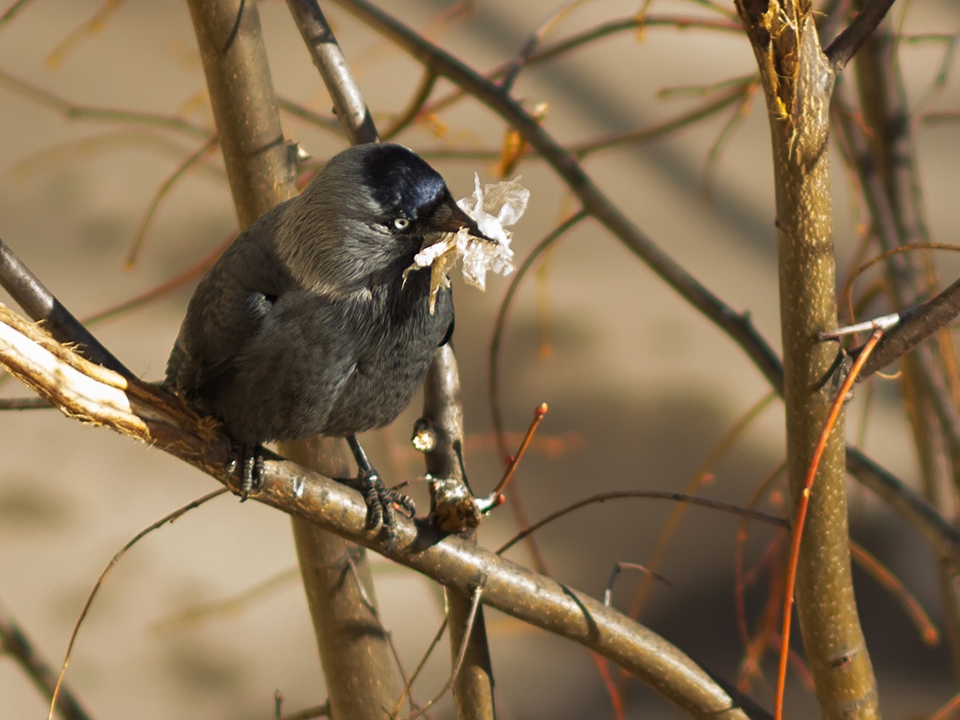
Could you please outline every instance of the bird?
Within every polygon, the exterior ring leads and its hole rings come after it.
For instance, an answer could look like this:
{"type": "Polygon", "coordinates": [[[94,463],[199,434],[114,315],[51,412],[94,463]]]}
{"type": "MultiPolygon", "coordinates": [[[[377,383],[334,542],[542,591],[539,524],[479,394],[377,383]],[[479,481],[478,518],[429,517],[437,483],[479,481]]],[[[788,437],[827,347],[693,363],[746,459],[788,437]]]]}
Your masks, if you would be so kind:
{"type": "Polygon", "coordinates": [[[264,443],[321,435],[346,439],[358,466],[357,477],[337,479],[361,492],[367,506],[367,530],[385,529],[390,540],[396,528],[395,503],[412,517],[416,509],[409,497],[387,489],[357,440],[357,434],[389,424],[404,410],[419,387],[437,348],[450,341],[454,327],[454,307],[450,287],[440,289],[431,308],[431,267],[408,270],[420,250],[465,227],[471,235],[486,239],[472,219],[458,207],[441,175],[411,150],[393,143],[355,145],[331,157],[299,195],[274,207],[238,235],[195,288],[168,361],[164,385],[197,410],[218,420],[234,443],[234,464],[241,466],[241,499],[251,491],[262,475],[264,443]]]}

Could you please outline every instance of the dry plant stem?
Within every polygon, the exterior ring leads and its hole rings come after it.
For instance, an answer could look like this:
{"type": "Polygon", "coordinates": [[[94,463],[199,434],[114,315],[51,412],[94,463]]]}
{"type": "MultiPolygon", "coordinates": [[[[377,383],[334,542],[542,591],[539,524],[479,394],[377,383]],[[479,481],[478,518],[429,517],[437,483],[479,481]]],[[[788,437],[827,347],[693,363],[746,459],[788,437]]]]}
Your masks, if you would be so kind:
{"type": "MultiPolygon", "coordinates": [[[[833,349],[816,341],[817,334],[836,327],[835,272],[828,140],[829,110],[835,74],[820,48],[812,13],[793,0],[766,2],[739,0],[736,4],[759,66],[768,108],[774,163],[782,339],[784,356],[784,398],[786,407],[787,473],[793,502],[799,504],[822,428],[826,426],[830,400],[823,389],[818,390],[834,359],[833,349]]],[[[825,445],[812,492],[798,560],[796,603],[804,642],[823,718],[870,718],[878,716],[876,683],[859,621],[852,584],[847,525],[843,417],[840,412],[833,434],[825,445]]]]}
{"type": "MultiPolygon", "coordinates": [[[[0,610],[0,657],[7,656],[12,657],[49,701],[57,684],[57,677],[48,663],[38,655],[34,647],[18,624],[4,611],[0,610]]],[[[69,689],[61,684],[55,709],[64,720],[91,720],[89,716],[76,697],[69,689]]]]}
{"type": "Polygon", "coordinates": [[[0,84],[17,93],[42,105],[46,106],[59,113],[64,117],[71,120],[80,119],[152,126],[179,131],[185,134],[203,138],[209,135],[209,129],[175,116],[170,116],[126,110],[92,107],[78,105],[36,86],[21,80],[0,69],[0,84]]]}
{"type": "MultiPolygon", "coordinates": [[[[680,651],[655,633],[590,597],[454,537],[441,537],[436,531],[400,517],[397,542],[391,550],[380,549],[378,541],[365,533],[366,508],[358,493],[330,479],[288,461],[271,458],[265,462],[263,486],[250,497],[365,546],[378,548],[385,556],[467,594],[484,578],[484,603],[531,624],[583,644],[620,665],[692,715],[705,720],[748,720],[719,685],[680,651]]],[[[84,360],[50,338],[35,325],[0,306],[0,364],[68,415],[85,422],[103,425],[153,445],[184,460],[238,491],[236,477],[226,475],[231,442],[206,420],[199,418],[176,398],[161,389],[127,379],[84,360]]]]}
{"type": "Polygon", "coordinates": [[[825,52],[834,74],[839,73],[873,32],[885,16],[895,0],[867,0],[861,3],[861,10],[848,27],[843,30],[830,45],[825,52]]]}
{"type": "MultiPolygon", "coordinates": [[[[447,614],[452,657],[455,661],[462,648],[463,656],[460,667],[453,681],[453,695],[457,717],[461,720],[481,720],[495,718],[494,681],[482,607],[474,608],[472,594],[453,587],[445,587],[447,614]],[[465,640],[465,634],[469,629],[470,635],[465,640]]],[[[439,349],[424,381],[424,404],[423,417],[429,424],[436,438],[434,448],[425,455],[427,473],[436,478],[454,478],[466,485],[461,458],[463,439],[463,416],[458,369],[452,348],[447,345],[439,349]]],[[[468,532],[465,542],[476,543],[476,531],[468,532]]]]}
{"type": "MultiPolygon", "coordinates": [[[[899,313],[900,321],[884,337],[876,351],[872,353],[865,369],[865,376],[882,369],[891,363],[904,356],[956,318],[960,311],[960,280],[953,283],[930,300],[915,308],[899,313]]],[[[911,282],[905,276],[891,277],[892,273],[888,272],[888,282],[892,285],[916,284],[922,282],[920,274],[916,275],[917,279],[911,282]]],[[[918,293],[909,291],[895,291],[895,295],[910,295],[916,297],[918,293]]]]}
{"type": "MultiPolygon", "coordinates": [[[[883,223],[885,229],[880,234],[885,249],[928,240],[917,185],[913,145],[903,82],[896,69],[895,44],[888,23],[884,23],[865,43],[855,62],[861,106],[864,118],[874,134],[869,150],[872,163],[860,165],[861,175],[869,173],[863,184],[877,210],[883,200],[883,218],[874,216],[875,223],[883,223]]],[[[949,370],[936,349],[928,343],[902,360],[903,390],[913,432],[926,497],[939,512],[948,518],[956,519],[957,479],[960,475],[957,428],[946,416],[957,407],[949,394],[936,392],[937,387],[950,387],[949,370]]],[[[960,589],[955,582],[956,567],[941,549],[935,547],[935,553],[946,637],[951,651],[955,675],[960,676],[960,589]]],[[[917,256],[903,252],[904,257],[890,258],[885,265],[886,277],[897,305],[918,302],[930,292],[917,256]]],[[[954,282],[948,290],[960,288],[960,282],[954,282]]],[[[946,291],[930,302],[936,304],[946,291]]]]}
{"type": "Polygon", "coordinates": [[[515,473],[527,450],[540,423],[548,412],[548,403],[542,403],[535,409],[533,418],[521,441],[519,448],[510,461],[501,479],[490,494],[490,505],[493,506],[503,501],[501,493],[510,481],[515,473]]]}
{"type": "Polygon", "coordinates": [[[177,509],[140,531],[115,554],[101,573],[89,594],[77,618],[70,636],[59,675],[50,702],[47,720],[52,720],[56,710],[57,701],[79,631],[96,597],[103,586],[108,575],[126,553],[141,540],[164,525],[172,522],[209,501],[226,493],[228,489],[224,487],[210,493],[177,509]]]}
{"type": "MultiPolygon", "coordinates": [[[[190,0],[189,4],[202,57],[220,142],[240,225],[244,227],[278,203],[294,195],[296,171],[283,136],[255,3],[238,0],[190,0]]],[[[349,543],[299,518],[293,518],[294,536],[321,660],[325,671],[341,670],[337,675],[327,675],[326,685],[332,714],[342,720],[374,717],[400,693],[396,673],[392,671],[391,656],[378,622],[374,626],[376,632],[352,632],[359,625],[371,626],[371,610],[359,600],[356,584],[342,582],[347,566],[335,564],[353,556],[358,577],[369,583],[370,571],[365,559],[349,543]],[[342,627],[327,627],[328,622],[344,622],[342,627]]],[[[312,445],[306,442],[285,444],[283,451],[305,459],[320,446],[330,458],[343,451],[335,441],[329,440],[312,445]]],[[[339,468],[326,466],[328,476],[339,468]]],[[[366,596],[374,597],[371,585],[366,596]]]]}
{"type": "MultiPolygon", "coordinates": [[[[699,28],[713,31],[741,33],[740,23],[722,20],[718,21],[701,17],[674,15],[640,15],[634,14],[629,17],[600,24],[539,49],[524,61],[526,67],[547,62],[557,57],[563,56],[600,39],[616,34],[629,31],[635,32],[649,27],[690,28],[699,28]]],[[[423,108],[424,113],[436,113],[450,106],[468,94],[462,89],[458,89],[423,108]]],[[[509,61],[487,73],[486,77],[493,82],[501,77],[514,65],[515,61],[509,61]]]]}
{"type": "Polygon", "coordinates": [[[795,582],[806,521],[816,478],[821,460],[843,411],[843,406],[865,362],[882,335],[882,331],[878,327],[872,334],[861,355],[857,360],[845,378],[833,401],[811,458],[796,508],[787,568],[785,574],[785,586],[782,616],[781,649],[776,691],[775,718],[781,718],[783,713],[783,702],[789,652],[789,643],[795,582]]]}
{"type": "Polygon", "coordinates": [[[156,191],[140,223],[133,242],[124,262],[127,269],[132,269],[136,264],[146,236],[153,219],[163,200],[188,171],[195,166],[217,145],[218,137],[214,134],[198,149],[180,163],[171,175],[163,181],[156,191]]]}
{"type": "MultiPolygon", "coordinates": [[[[410,715],[404,720],[414,720],[426,714],[455,684],[464,666],[471,642],[469,638],[472,634],[474,624],[481,609],[482,585],[474,590],[467,615],[464,619],[464,627],[459,633],[461,644],[452,648],[453,658],[451,674],[447,682],[439,692],[425,704],[410,715]]],[[[476,717],[482,709],[466,707],[466,717],[476,717]]],[[[484,711],[483,717],[494,717],[492,705],[484,711]]],[[[459,711],[463,703],[457,703],[458,718],[464,717],[459,711]]]]}
{"type": "Polygon", "coordinates": [[[856,449],[848,446],[847,451],[847,469],[862,484],[884,500],[892,509],[913,524],[944,559],[954,568],[960,567],[960,531],[920,497],[910,488],[903,486],[899,480],[856,449]]]}
{"type": "MultiPolygon", "coordinates": [[[[871,213],[875,230],[882,246],[887,249],[902,245],[901,238],[909,238],[917,228],[909,229],[899,224],[898,214],[888,196],[879,175],[874,171],[870,152],[863,138],[851,127],[850,123],[841,118],[840,126],[861,167],[861,179],[864,196],[871,213]]],[[[952,399],[950,383],[928,343],[917,347],[910,361],[917,363],[920,369],[912,380],[920,387],[935,411],[951,453],[960,458],[960,410],[952,399]]],[[[923,307],[928,311],[918,320],[909,319],[906,331],[898,332],[896,327],[890,333],[896,336],[893,345],[903,344],[913,346],[917,341],[917,335],[934,332],[939,327],[944,315],[950,313],[957,282],[923,307]]],[[[893,279],[890,284],[896,305],[904,307],[914,306],[925,293],[915,287],[917,270],[906,264],[905,253],[897,253],[890,256],[887,272],[893,279]]],[[[884,363],[891,362],[890,348],[883,341],[878,349],[884,363]]],[[[880,367],[871,360],[865,368],[865,373],[874,372],[880,367]]]]}
{"type": "Polygon", "coordinates": [[[312,720],[323,717],[332,717],[329,706],[329,702],[325,704],[309,708],[287,715],[277,718],[277,720],[312,720]]]}

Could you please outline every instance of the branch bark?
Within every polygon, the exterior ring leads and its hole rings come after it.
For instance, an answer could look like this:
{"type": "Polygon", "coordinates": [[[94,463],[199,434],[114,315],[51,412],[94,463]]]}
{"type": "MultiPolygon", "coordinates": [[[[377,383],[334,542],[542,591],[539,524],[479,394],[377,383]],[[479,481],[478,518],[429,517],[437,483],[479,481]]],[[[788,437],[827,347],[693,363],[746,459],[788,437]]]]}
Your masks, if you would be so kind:
{"type": "MultiPolygon", "coordinates": [[[[835,263],[832,239],[832,204],[828,147],[829,111],[835,74],[822,50],[809,6],[789,0],[766,3],[740,0],[736,4],[757,60],[766,97],[771,133],[776,191],[777,234],[786,416],[788,480],[795,505],[805,491],[806,476],[829,412],[830,399],[821,382],[832,366],[833,349],[817,341],[817,334],[836,328],[835,263]]],[[[879,716],[876,682],[860,624],[852,582],[847,521],[843,417],[842,411],[821,458],[811,496],[797,567],[796,603],[805,648],[823,718],[871,718],[879,716]]]]}
{"type": "MultiPolygon", "coordinates": [[[[397,542],[387,550],[365,533],[366,508],[359,494],[343,485],[284,459],[267,459],[262,487],[250,497],[376,551],[441,583],[468,595],[482,581],[484,603],[533,625],[578,642],[618,664],[690,714],[704,720],[748,720],[747,715],[721,686],[682,652],[654,632],[584,594],[455,537],[444,537],[433,528],[399,517],[397,542]]],[[[209,418],[200,418],[169,392],[119,375],[93,364],[53,340],[40,328],[0,305],[0,364],[64,413],[78,420],[111,428],[181,458],[239,493],[238,478],[228,473],[230,441],[209,418]]]]}
{"type": "MultiPolygon", "coordinates": [[[[865,41],[854,63],[863,118],[873,132],[869,142],[858,127],[844,127],[849,145],[857,149],[860,161],[856,166],[883,250],[929,241],[916,172],[912,132],[903,80],[897,70],[896,45],[888,23],[884,23],[865,41]]],[[[958,350],[948,333],[938,335],[938,342],[925,344],[902,360],[904,398],[912,428],[926,497],[945,517],[956,519],[957,496],[960,485],[960,433],[952,379],[958,350]]],[[[890,295],[897,308],[917,303],[933,293],[935,278],[928,253],[899,253],[888,258],[884,267],[890,295]]],[[[911,315],[890,343],[898,350],[897,344],[911,345],[933,332],[954,316],[954,307],[960,304],[960,281],[955,282],[911,315]]],[[[941,548],[934,548],[947,638],[952,655],[955,674],[960,675],[960,590],[955,583],[956,571],[941,548]]],[[[876,350],[884,352],[883,342],[876,350]]]]}
{"type": "MultiPolygon", "coordinates": [[[[476,530],[480,520],[479,511],[464,476],[462,459],[463,437],[463,416],[458,369],[452,348],[448,345],[439,349],[426,377],[424,385],[424,413],[420,425],[430,432],[434,444],[426,454],[427,471],[431,480],[431,521],[440,528],[445,520],[450,520],[457,530],[466,527],[465,542],[476,544],[476,530]]],[[[451,587],[446,587],[448,626],[453,661],[467,641],[461,666],[452,686],[457,717],[463,720],[482,720],[495,718],[494,681],[482,606],[478,607],[467,637],[467,625],[472,609],[472,595],[451,587]]]]}

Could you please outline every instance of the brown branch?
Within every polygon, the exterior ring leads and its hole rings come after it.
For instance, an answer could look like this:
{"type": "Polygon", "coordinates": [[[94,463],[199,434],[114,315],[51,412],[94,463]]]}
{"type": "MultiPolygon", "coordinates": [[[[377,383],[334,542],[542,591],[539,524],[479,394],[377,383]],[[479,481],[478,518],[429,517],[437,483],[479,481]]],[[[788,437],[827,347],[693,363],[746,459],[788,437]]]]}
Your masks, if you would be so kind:
{"type": "Polygon", "coordinates": [[[231,190],[241,228],[245,227],[280,202],[294,195],[295,167],[283,137],[255,3],[246,3],[235,0],[188,0],[231,190]]]}
{"type": "Polygon", "coordinates": [[[287,0],[288,7],[326,87],[331,95],[338,120],[346,131],[351,144],[374,142],[379,138],[369,111],[347,65],[346,59],[318,5],[314,0],[287,0]]]}
{"type": "MultiPolygon", "coordinates": [[[[897,360],[944,327],[960,313],[960,280],[957,280],[929,301],[918,307],[900,313],[900,321],[884,335],[864,366],[862,377],[867,377],[897,360]]],[[[858,357],[861,347],[850,352],[853,357],[858,357]]]]}
{"type": "MultiPolygon", "coordinates": [[[[0,656],[6,655],[13,658],[49,701],[57,684],[57,675],[48,663],[38,655],[33,645],[19,626],[6,612],[0,612],[0,656]]],[[[90,717],[72,691],[61,685],[58,695],[56,709],[60,716],[66,720],[90,720],[90,717]]]]}
{"type": "MultiPolygon", "coordinates": [[[[682,29],[696,28],[726,32],[741,33],[741,26],[737,22],[709,20],[701,17],[680,16],[647,15],[640,17],[634,14],[627,18],[607,22],[560,40],[537,51],[526,60],[527,67],[543,63],[567,54],[592,42],[621,32],[634,31],[651,27],[668,27],[682,29]]],[[[468,92],[459,88],[425,108],[425,112],[432,113],[437,112],[468,96],[468,92]]],[[[503,76],[512,66],[513,62],[507,62],[487,73],[486,76],[491,82],[503,76]]]]}
{"type": "MultiPolygon", "coordinates": [[[[860,159],[855,169],[871,212],[877,237],[886,252],[884,266],[888,290],[898,308],[914,306],[934,292],[936,277],[928,252],[895,252],[911,245],[930,244],[916,167],[915,151],[905,86],[898,66],[896,39],[887,22],[871,34],[856,57],[855,67],[862,117],[870,132],[846,122],[845,134],[849,145],[860,159]]],[[[935,342],[923,344],[901,362],[904,403],[910,421],[925,495],[938,510],[955,520],[960,467],[960,423],[955,402],[957,350],[954,340],[948,333],[939,333],[935,342]]],[[[952,655],[955,675],[960,673],[960,597],[950,556],[937,546],[935,553],[946,639],[952,655]]],[[[941,311],[948,310],[950,288],[929,302],[941,311]]],[[[919,341],[908,328],[894,328],[907,337],[906,346],[919,341]]],[[[915,323],[921,325],[928,321],[922,317],[915,323]]]]}
{"type": "MultiPolygon", "coordinates": [[[[596,600],[455,537],[443,537],[432,528],[401,518],[396,542],[389,550],[378,546],[378,539],[365,534],[366,508],[358,492],[289,461],[270,458],[265,463],[263,485],[250,497],[333,532],[351,541],[378,550],[391,559],[424,574],[445,585],[469,594],[484,576],[484,602],[523,621],[574,640],[616,662],[694,716],[708,720],[747,720],[728,694],[682,652],[645,627],[604,606],[596,600]]],[[[0,364],[68,415],[87,423],[106,426],[177,456],[238,492],[237,478],[227,473],[231,442],[209,418],[200,418],[167,392],[94,365],[54,341],[38,327],[0,305],[0,364]]]]}
{"type": "MultiPolygon", "coordinates": [[[[421,430],[428,430],[432,441],[425,455],[431,498],[431,524],[450,532],[464,532],[466,542],[476,544],[475,530],[479,524],[480,512],[467,484],[462,458],[463,444],[463,411],[457,362],[449,343],[438,350],[424,381],[424,416],[416,423],[421,430]]],[[[457,716],[460,720],[478,720],[495,717],[493,673],[482,607],[474,609],[471,594],[449,587],[445,589],[451,649],[455,657],[462,654],[454,669],[451,681],[457,716]]]]}
{"type": "MultiPolygon", "coordinates": [[[[245,226],[278,203],[294,195],[296,169],[283,135],[255,3],[233,0],[189,0],[235,205],[241,226],[245,226]]],[[[341,720],[373,717],[400,692],[385,633],[376,616],[371,572],[363,554],[354,545],[298,517],[291,518],[302,577],[328,691],[331,714],[341,720]],[[365,587],[341,581],[351,562],[365,587]]],[[[341,441],[315,438],[281,445],[281,452],[328,474],[347,474],[341,441]]],[[[307,36],[324,38],[324,47],[314,48],[320,64],[335,79],[338,48],[318,11],[300,16],[307,36]]],[[[330,89],[351,130],[357,98],[342,98],[346,85],[330,89]]],[[[361,99],[358,116],[364,117],[361,99]]]]}
{"type": "MultiPolygon", "coordinates": [[[[877,685],[856,606],[850,561],[845,467],[844,412],[838,403],[836,416],[831,415],[829,399],[820,382],[831,366],[833,355],[816,337],[837,327],[836,262],[833,244],[833,214],[828,137],[834,74],[821,49],[810,5],[792,0],[738,0],[736,5],[755,56],[765,94],[773,150],[782,343],[783,347],[788,484],[794,506],[805,509],[809,503],[802,539],[797,535],[796,606],[805,650],[814,682],[821,715],[825,718],[875,718],[878,714],[877,685]]],[[[790,636],[780,638],[784,645],[775,717],[779,720],[786,659],[790,636]]]]}
{"type": "Polygon", "coordinates": [[[97,120],[155,126],[175,130],[203,138],[209,135],[209,129],[175,116],[125,110],[78,105],[55,94],[24,81],[0,69],[0,84],[24,97],[46,106],[59,113],[67,119],[97,120]]]}
{"type": "MultiPolygon", "coordinates": [[[[424,422],[431,426],[434,443],[427,455],[427,471],[437,481],[431,485],[432,517],[436,520],[442,504],[446,510],[456,507],[455,520],[467,521],[466,525],[457,524],[456,531],[463,527],[474,528],[479,524],[479,512],[471,494],[466,489],[462,458],[463,416],[456,359],[450,346],[446,345],[438,350],[428,372],[424,392],[424,422]],[[436,489],[457,487],[454,503],[436,489]]],[[[378,141],[378,135],[371,116],[334,35],[315,0],[286,0],[334,103],[338,116],[352,144],[378,141]]],[[[452,632],[451,639],[462,652],[453,676],[454,697],[463,720],[490,718],[494,717],[493,679],[482,608],[471,607],[470,597],[454,588],[446,588],[452,632]],[[470,623],[463,622],[465,612],[472,618],[470,623]],[[464,638],[465,627],[470,635],[464,638]],[[477,612],[476,622],[471,621],[477,612]],[[465,666],[460,670],[465,657],[465,666]]],[[[406,115],[412,118],[432,89],[435,77],[429,72],[406,115]]],[[[390,685],[386,672],[369,672],[381,695],[390,685]]]]}
{"type": "Polygon", "coordinates": [[[22,262],[8,246],[0,239],[0,284],[33,320],[42,321],[52,336],[61,342],[79,345],[84,357],[124,375],[131,376],[131,372],[88,331],[22,262]]]}
{"type": "Polygon", "coordinates": [[[862,45],[883,19],[895,0],[870,0],[865,7],[854,19],[830,44],[824,52],[834,73],[838,75],[862,45]]]}

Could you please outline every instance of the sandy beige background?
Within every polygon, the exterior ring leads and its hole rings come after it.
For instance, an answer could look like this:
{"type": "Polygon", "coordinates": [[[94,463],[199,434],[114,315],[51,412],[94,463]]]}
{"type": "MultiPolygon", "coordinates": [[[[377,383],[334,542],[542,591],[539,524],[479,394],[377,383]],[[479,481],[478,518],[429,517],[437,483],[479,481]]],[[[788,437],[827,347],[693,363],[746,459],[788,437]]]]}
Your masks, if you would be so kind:
{"type": "MultiPolygon", "coordinates": [[[[633,488],[680,490],[739,416],[768,391],[764,381],[733,345],[596,225],[588,222],[564,239],[520,294],[505,341],[502,407],[511,429],[522,430],[537,402],[551,403],[543,434],[562,441],[562,455],[535,453],[525,461],[518,481],[532,519],[597,491],[633,488]],[[549,341],[549,358],[537,352],[542,337],[549,341]]],[[[143,541],[116,567],[81,632],[68,677],[94,718],[252,719],[273,717],[273,691],[282,691],[288,713],[325,698],[286,518],[268,509],[224,496],[143,541]],[[259,596],[193,622],[184,615],[193,609],[234,599],[278,576],[259,596]]],[[[0,84],[0,234],[80,318],[152,287],[186,268],[225,239],[235,226],[229,194],[215,159],[180,183],[158,212],[135,270],[124,270],[122,261],[156,188],[202,140],[125,123],[71,119],[0,84]]],[[[46,658],[58,663],[78,612],[100,570],[129,537],[171,510],[215,488],[215,482],[162,454],[48,412],[0,415],[0,605],[23,625],[46,658]]],[[[769,140],[762,104],[757,97],[715,168],[709,200],[703,194],[705,159],[726,119],[716,119],[652,145],[621,148],[591,157],[586,169],[641,228],[737,311],[750,311],[760,332],[779,345],[769,140]]],[[[122,3],[98,34],[82,38],[52,70],[46,56],[102,6],[97,0],[34,0],[0,35],[0,70],[80,104],[209,119],[188,11],[182,3],[122,3]]],[[[641,39],[627,32],[522,76],[516,94],[531,103],[549,102],[548,127],[562,141],[578,141],[635,128],[678,114],[697,97],[657,98],[662,88],[717,82],[755,72],[752,54],[741,36],[649,29],[641,39]]],[[[722,676],[735,679],[742,653],[733,610],[734,520],[694,509],[671,547],[664,571],[673,586],[656,588],[643,620],[722,676]]],[[[501,718],[591,718],[612,716],[601,683],[585,650],[490,612],[489,620],[501,718]]],[[[556,578],[599,596],[615,561],[645,562],[670,507],[650,502],[632,501],[590,508],[543,531],[538,538],[556,578]]],[[[894,600],[858,571],[858,593],[887,718],[929,714],[955,691],[945,650],[925,648],[894,600]]],[[[510,57],[556,6],[550,2],[482,1],[470,18],[449,29],[435,21],[448,4],[419,0],[383,4],[479,69],[490,68],[510,57]]],[[[486,294],[459,285],[456,346],[462,365],[468,432],[467,468],[476,491],[488,492],[500,471],[490,443],[485,371],[492,321],[508,282],[493,277],[486,294]]],[[[418,66],[338,10],[328,10],[372,109],[384,120],[403,106],[419,81],[418,66]]],[[[932,558],[918,535],[858,488],[852,491],[854,535],[885,560],[928,608],[936,605],[932,558]]],[[[136,313],[95,327],[96,333],[130,368],[152,380],[160,377],[189,295],[185,288],[136,313]]],[[[441,618],[441,598],[430,582],[375,558],[383,613],[408,667],[413,667],[441,618]]],[[[956,123],[917,127],[919,162],[934,241],[957,243],[960,128],[956,123]]],[[[781,407],[775,402],[717,468],[708,495],[742,504],[782,457],[781,407]]],[[[277,92],[324,112],[330,106],[283,2],[259,2],[277,92]]],[[[916,482],[915,461],[893,383],[876,383],[862,446],[908,482],[916,482]]],[[[503,126],[485,109],[465,103],[440,116],[448,132],[412,129],[401,140],[417,150],[497,146],[503,126]]],[[[570,203],[545,168],[533,161],[520,170],[533,193],[529,214],[516,229],[516,251],[524,257],[570,203]]],[[[46,705],[13,662],[0,660],[0,719],[42,718],[46,705]]],[[[368,443],[388,473],[410,477],[421,470],[403,447],[417,407],[368,443]]],[[[958,31],[960,4],[941,0],[900,7],[895,14],[912,33],[958,31]]],[[[903,50],[912,102],[920,102],[936,73],[944,47],[931,44],[903,50]]],[[[555,37],[637,11],[637,2],[588,2],[558,26],[555,37]]],[[[837,242],[844,271],[856,236],[856,206],[836,165],[837,242]]],[[[285,132],[320,159],[343,147],[338,138],[284,115],[285,132]]],[[[492,181],[492,167],[482,161],[436,162],[457,197],[470,192],[474,171],[492,181]]],[[[626,692],[630,717],[680,717],[646,688],[632,683],[626,692]]],[[[514,532],[510,510],[502,509],[484,525],[481,542],[494,547],[514,532]]],[[[423,701],[443,684],[448,663],[445,645],[416,694],[423,701]]],[[[960,66],[954,59],[949,82],[931,106],[957,110],[960,66]]],[[[794,718],[813,710],[813,704],[794,683],[788,693],[794,718]]],[[[614,601],[626,608],[638,579],[624,575],[614,601]]],[[[860,434],[865,393],[851,405],[850,437],[860,434]]],[[[695,13],[695,4],[655,3],[655,13],[695,13]]],[[[955,262],[945,264],[945,280],[956,276],[955,262]]],[[[8,380],[4,394],[25,394],[8,380]]]]}

